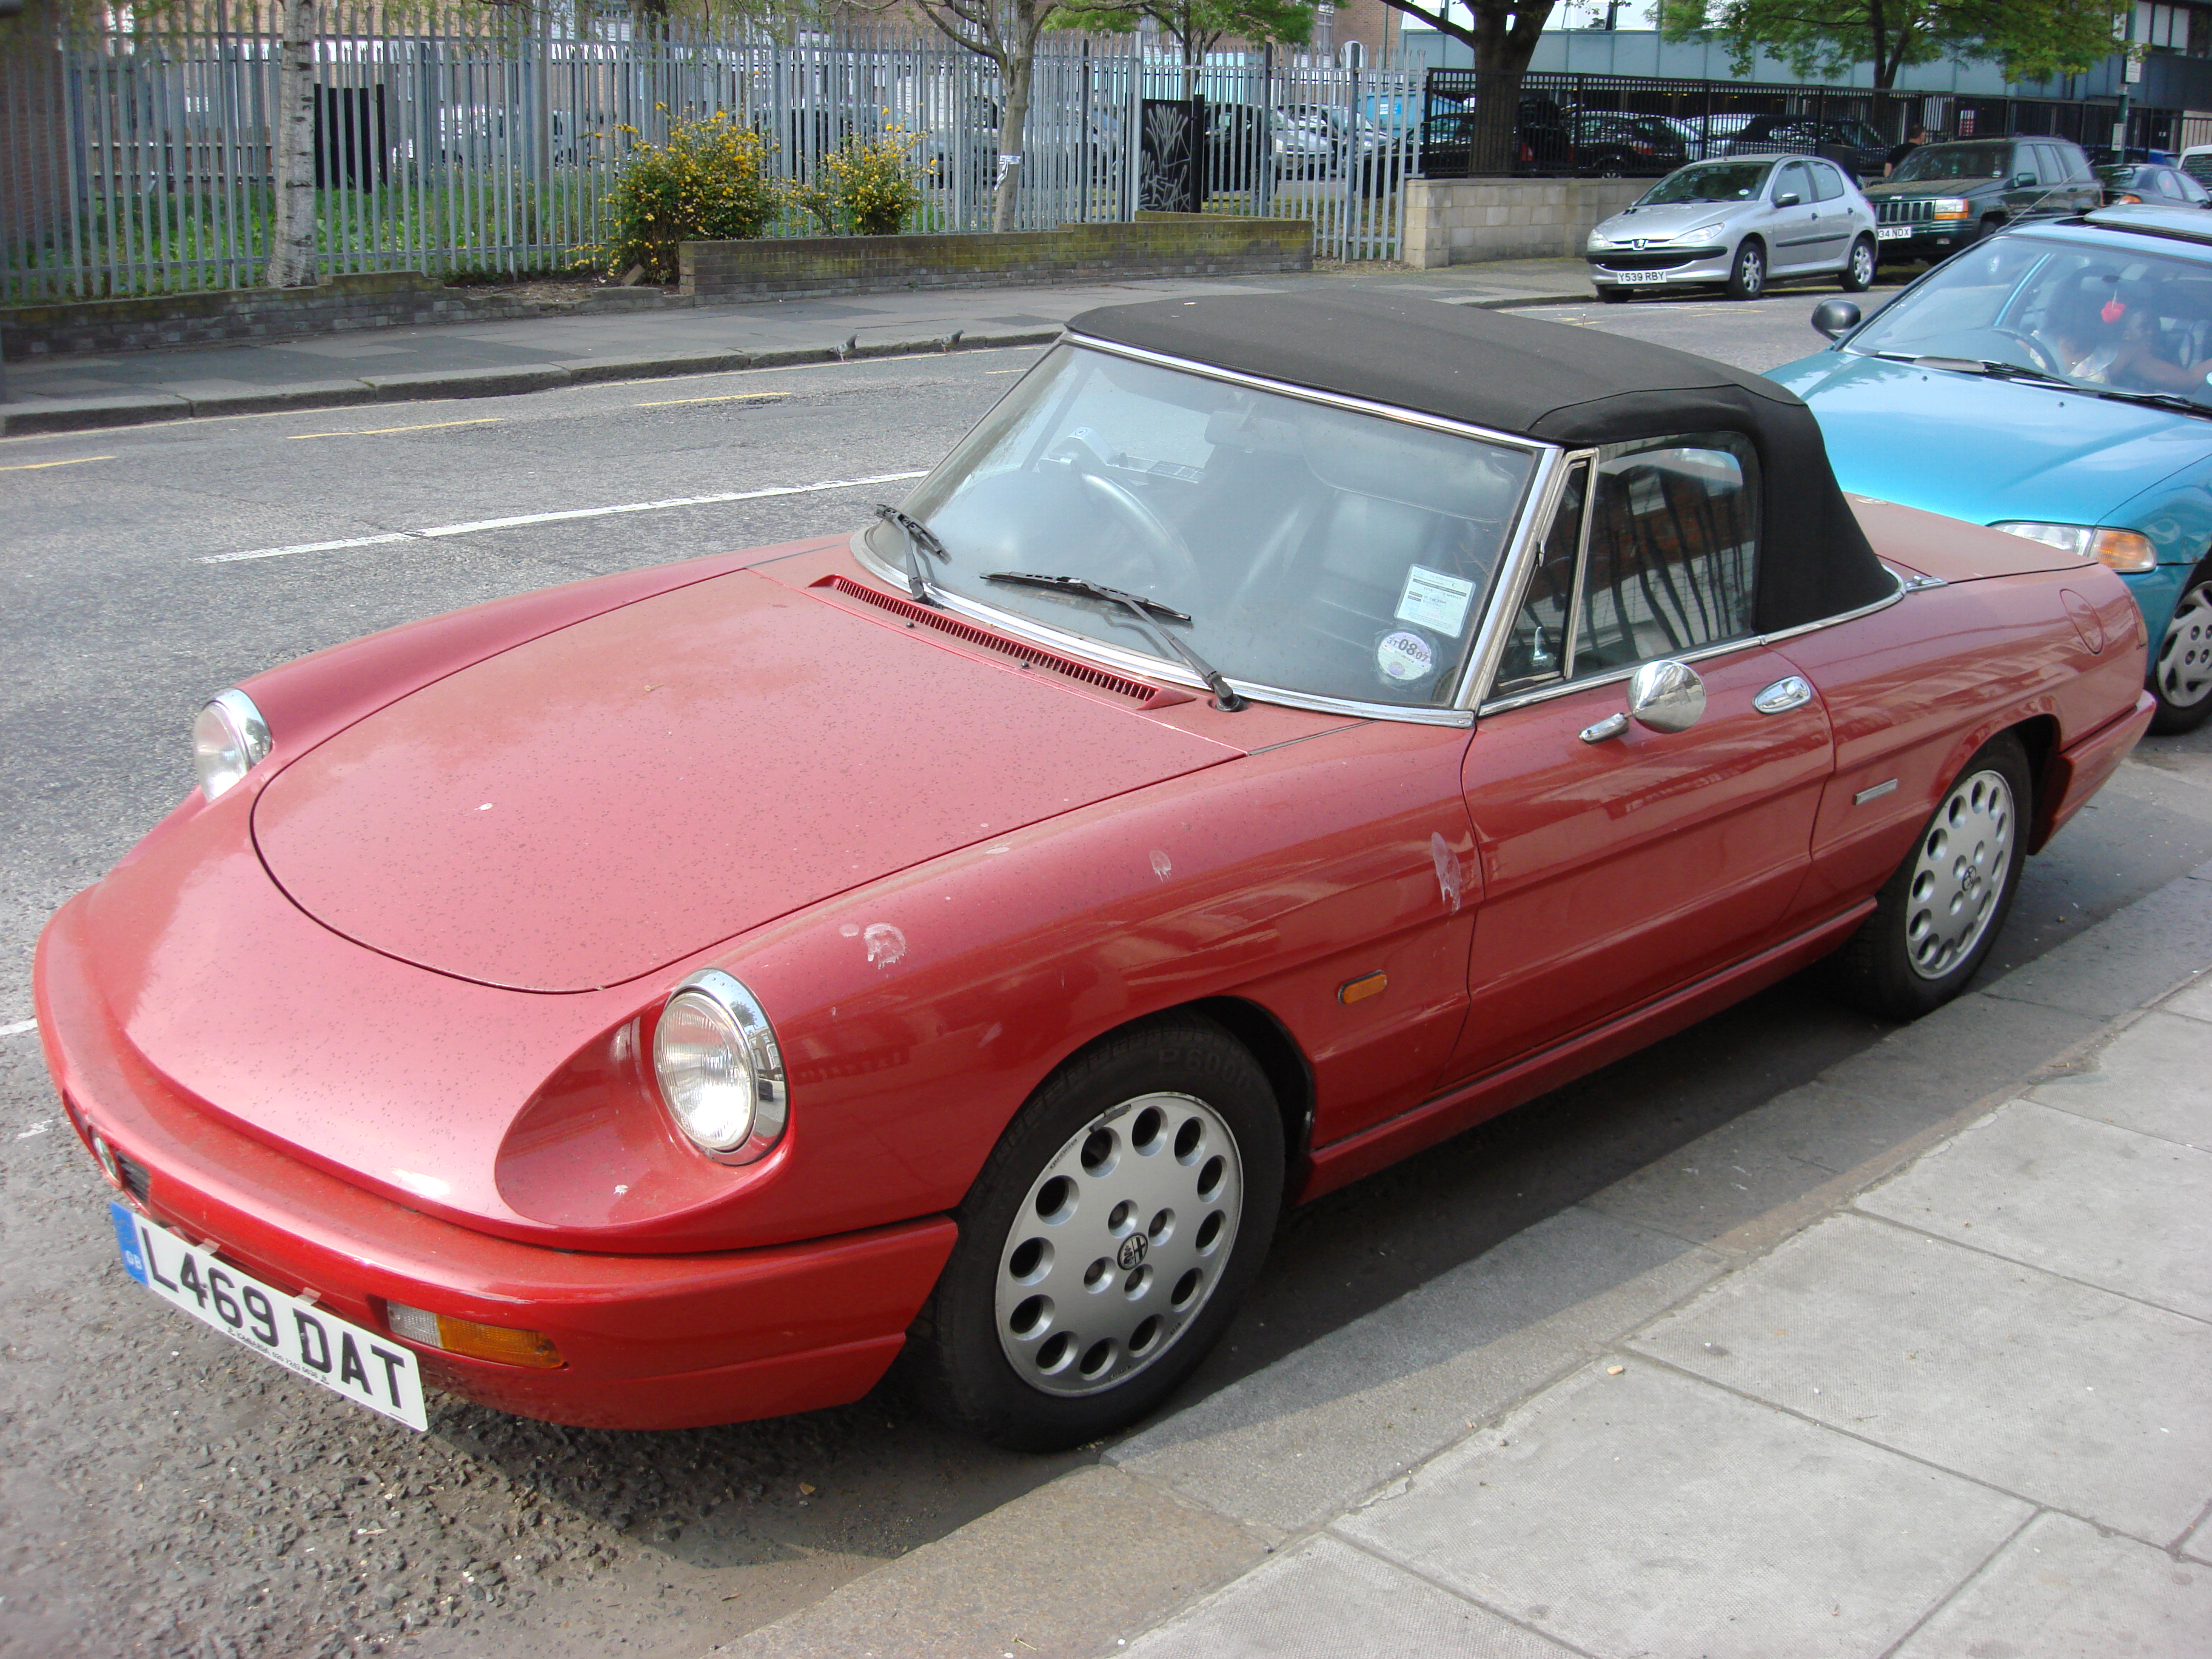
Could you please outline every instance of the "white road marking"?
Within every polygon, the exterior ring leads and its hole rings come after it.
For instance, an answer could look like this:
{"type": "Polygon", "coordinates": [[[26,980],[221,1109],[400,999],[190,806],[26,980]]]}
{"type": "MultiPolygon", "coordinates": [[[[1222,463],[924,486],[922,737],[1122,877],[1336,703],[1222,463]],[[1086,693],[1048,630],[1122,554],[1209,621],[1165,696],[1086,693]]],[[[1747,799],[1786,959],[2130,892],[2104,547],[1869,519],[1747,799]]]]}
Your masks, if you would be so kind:
{"type": "Polygon", "coordinates": [[[0,1026],[0,1038],[24,1034],[36,1030],[38,1023],[34,1018],[0,1026]]]}
{"type": "Polygon", "coordinates": [[[518,515],[362,537],[201,556],[198,562],[212,565],[459,536],[489,531],[607,516],[839,490],[915,479],[926,476],[925,469],[889,474],[658,501],[518,515]]]}

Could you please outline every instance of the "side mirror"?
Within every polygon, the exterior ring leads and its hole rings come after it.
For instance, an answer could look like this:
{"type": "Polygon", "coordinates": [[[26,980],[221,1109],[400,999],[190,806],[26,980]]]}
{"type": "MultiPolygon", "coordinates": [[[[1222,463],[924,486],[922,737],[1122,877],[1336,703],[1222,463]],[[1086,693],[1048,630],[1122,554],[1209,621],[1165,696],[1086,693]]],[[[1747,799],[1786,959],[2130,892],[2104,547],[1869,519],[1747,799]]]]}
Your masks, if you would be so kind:
{"type": "Polygon", "coordinates": [[[2022,172],[2015,174],[2011,181],[2014,188],[2025,188],[2036,186],[2039,182],[2037,176],[2031,172],[2022,172]]]}
{"type": "Polygon", "coordinates": [[[1851,301],[1832,297],[1819,303],[1811,314],[1812,325],[1829,339],[1836,340],[1859,325],[1863,315],[1861,307],[1851,301]]]}
{"type": "Polygon", "coordinates": [[[1802,198],[1799,193],[1793,191],[1778,195],[1775,198],[1775,207],[1781,208],[1794,206],[1801,204],[1802,198]]]}
{"type": "Polygon", "coordinates": [[[1707,698],[1700,678],[1689,666],[1678,661],[1664,659],[1642,665],[1630,679],[1628,692],[1628,713],[1634,720],[1650,730],[1668,733],[1681,732],[1697,722],[1705,712],[1707,698]]]}

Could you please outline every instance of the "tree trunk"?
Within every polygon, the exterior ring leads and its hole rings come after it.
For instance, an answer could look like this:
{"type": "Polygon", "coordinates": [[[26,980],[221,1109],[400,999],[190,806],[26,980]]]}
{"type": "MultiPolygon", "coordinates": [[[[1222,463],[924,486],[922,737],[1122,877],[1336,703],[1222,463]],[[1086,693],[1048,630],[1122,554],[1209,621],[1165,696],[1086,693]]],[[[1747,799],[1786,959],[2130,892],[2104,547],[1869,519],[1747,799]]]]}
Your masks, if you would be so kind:
{"type": "Polygon", "coordinates": [[[1003,76],[1006,99],[999,135],[999,173],[994,204],[993,229],[996,233],[1012,229],[1023,166],[1022,146],[1030,96],[1035,45],[1034,38],[1020,42],[1007,56],[1003,76]]]}
{"type": "Polygon", "coordinates": [[[312,287],[317,281],[313,114],[315,21],[314,0],[283,0],[283,40],[279,60],[276,103],[273,116],[274,204],[264,283],[276,288],[312,287]]]}

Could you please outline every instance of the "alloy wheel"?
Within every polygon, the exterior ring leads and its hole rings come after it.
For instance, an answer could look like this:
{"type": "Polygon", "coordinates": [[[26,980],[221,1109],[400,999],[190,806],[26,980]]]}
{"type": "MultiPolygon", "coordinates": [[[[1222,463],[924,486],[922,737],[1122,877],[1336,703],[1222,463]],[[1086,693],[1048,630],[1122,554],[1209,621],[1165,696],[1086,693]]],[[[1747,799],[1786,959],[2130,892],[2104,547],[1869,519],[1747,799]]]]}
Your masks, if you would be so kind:
{"type": "Polygon", "coordinates": [[[1243,1171],[1235,1136],[1219,1113],[1192,1095],[1161,1092],[1136,1097],[1099,1115],[1066,1141],[1031,1185],[1003,1243],[994,1297],[1000,1349],[1022,1381],[1048,1395],[1080,1397],[1117,1386],[1159,1361],[1209,1299],[1232,1252],[1243,1207],[1243,1171]]]}
{"type": "Polygon", "coordinates": [[[2160,647],[2154,675],[2158,695],[2166,704],[2177,708],[2193,708],[2212,693],[2212,582],[2199,583],[2185,594],[2169,624],[2160,647]]]}
{"type": "Polygon", "coordinates": [[[1875,269],[1875,255],[1872,246],[1862,240],[1852,246],[1850,261],[1850,276],[1854,288],[1862,291],[1872,285],[1875,269]]]}
{"type": "Polygon", "coordinates": [[[1926,980],[1941,979],[1973,951],[1997,910],[2011,866],[2011,843],[2016,827],[2012,788],[2004,777],[1995,770],[1979,770],[1959,781],[1923,836],[1908,890],[1905,939],[1908,958],[1916,974],[1926,980]]]}

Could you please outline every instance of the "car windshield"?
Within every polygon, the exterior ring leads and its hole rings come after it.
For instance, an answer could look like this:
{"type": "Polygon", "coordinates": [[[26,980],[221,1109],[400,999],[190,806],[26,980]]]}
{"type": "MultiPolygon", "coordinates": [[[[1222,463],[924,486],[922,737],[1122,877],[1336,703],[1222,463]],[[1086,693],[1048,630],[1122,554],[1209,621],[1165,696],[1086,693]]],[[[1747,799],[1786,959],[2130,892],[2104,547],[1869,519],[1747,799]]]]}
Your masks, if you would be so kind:
{"type": "Polygon", "coordinates": [[[1774,163],[1767,161],[1730,161],[1687,167],[1669,175],[1639,198],[1637,206],[1730,202],[1758,197],[1774,163]]]}
{"type": "Polygon", "coordinates": [[[897,573],[910,556],[929,581],[951,594],[1130,652],[1162,657],[1127,607],[1103,599],[990,581],[994,572],[1071,577],[1127,591],[1190,618],[1158,622],[1227,677],[1249,686],[1372,704],[1449,708],[1535,466],[1538,451],[1259,390],[1091,349],[1061,344],[1019,383],[903,504],[942,541],[944,558],[909,553],[895,522],[872,526],[865,544],[877,562],[897,573]]]}
{"type": "Polygon", "coordinates": [[[2100,246],[2012,234],[1960,254],[1890,305],[1848,342],[1850,352],[1948,358],[1997,364],[2084,386],[2130,392],[2174,394],[2212,408],[2212,264],[2143,251],[2132,235],[2100,246]]]}
{"type": "Polygon", "coordinates": [[[2009,156],[2009,146],[2003,144],[1961,145],[1942,144],[1924,146],[1914,152],[1893,173],[1889,182],[1974,180],[2004,177],[2009,156]]]}

